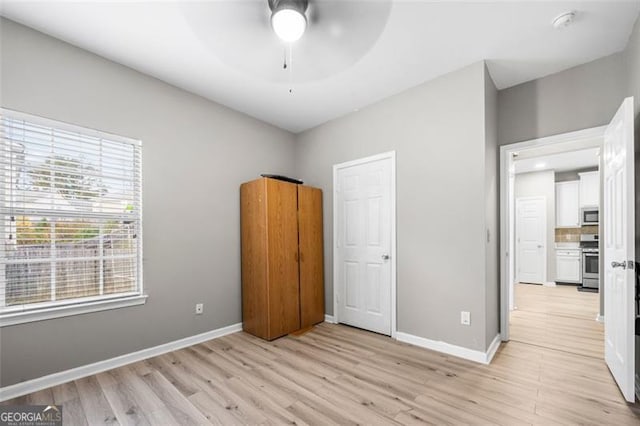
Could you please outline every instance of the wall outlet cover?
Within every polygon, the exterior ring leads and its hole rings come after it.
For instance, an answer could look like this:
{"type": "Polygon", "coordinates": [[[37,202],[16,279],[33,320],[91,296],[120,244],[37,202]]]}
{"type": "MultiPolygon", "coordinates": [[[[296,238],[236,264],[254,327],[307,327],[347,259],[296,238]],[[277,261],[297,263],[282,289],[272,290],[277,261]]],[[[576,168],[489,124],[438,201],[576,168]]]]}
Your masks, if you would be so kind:
{"type": "Polygon", "coordinates": [[[464,325],[470,325],[470,312],[466,311],[461,311],[461,324],[464,325]]]}
{"type": "Polygon", "coordinates": [[[198,316],[199,315],[203,313],[204,307],[203,303],[198,303],[197,305],[196,303],[195,312],[198,316]]]}

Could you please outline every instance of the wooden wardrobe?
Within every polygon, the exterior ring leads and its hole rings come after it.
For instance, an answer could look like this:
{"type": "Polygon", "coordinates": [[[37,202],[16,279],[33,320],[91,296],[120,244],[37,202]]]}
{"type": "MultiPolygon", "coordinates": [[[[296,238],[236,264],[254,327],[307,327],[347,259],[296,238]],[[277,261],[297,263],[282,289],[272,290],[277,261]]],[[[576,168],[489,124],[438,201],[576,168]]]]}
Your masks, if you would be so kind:
{"type": "Polygon", "coordinates": [[[242,296],[243,324],[244,331],[267,340],[271,340],[323,321],[324,315],[322,193],[320,189],[269,178],[261,178],[241,185],[242,296]]]}

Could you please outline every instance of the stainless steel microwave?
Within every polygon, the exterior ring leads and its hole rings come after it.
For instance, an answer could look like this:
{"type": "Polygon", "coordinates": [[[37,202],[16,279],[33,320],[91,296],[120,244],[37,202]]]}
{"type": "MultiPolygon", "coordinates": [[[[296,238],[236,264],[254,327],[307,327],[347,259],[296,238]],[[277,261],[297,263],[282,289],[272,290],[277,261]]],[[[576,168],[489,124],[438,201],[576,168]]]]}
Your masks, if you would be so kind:
{"type": "Polygon", "coordinates": [[[590,207],[588,208],[581,208],[581,225],[584,226],[599,225],[599,209],[596,207],[590,207]]]}

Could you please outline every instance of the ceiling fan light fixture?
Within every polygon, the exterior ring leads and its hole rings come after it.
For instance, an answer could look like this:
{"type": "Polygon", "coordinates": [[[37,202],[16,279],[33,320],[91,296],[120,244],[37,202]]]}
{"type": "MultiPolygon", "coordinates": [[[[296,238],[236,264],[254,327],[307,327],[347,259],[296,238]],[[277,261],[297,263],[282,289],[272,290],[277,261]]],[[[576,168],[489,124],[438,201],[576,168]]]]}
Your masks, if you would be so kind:
{"type": "Polygon", "coordinates": [[[269,6],[272,10],[271,21],[272,28],[276,34],[282,41],[290,43],[297,41],[301,38],[305,31],[307,23],[305,12],[308,4],[308,0],[269,0],[269,6]]]}

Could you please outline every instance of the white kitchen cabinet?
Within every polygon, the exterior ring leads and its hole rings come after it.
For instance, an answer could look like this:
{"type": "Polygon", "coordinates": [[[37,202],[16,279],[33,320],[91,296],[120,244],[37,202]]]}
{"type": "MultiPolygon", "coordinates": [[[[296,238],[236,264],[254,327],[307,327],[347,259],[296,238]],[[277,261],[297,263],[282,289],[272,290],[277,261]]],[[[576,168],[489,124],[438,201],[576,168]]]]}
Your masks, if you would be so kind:
{"type": "Polygon", "coordinates": [[[577,180],[575,181],[560,182],[555,184],[556,196],[556,227],[560,228],[575,227],[580,227],[580,184],[577,180]]]}
{"type": "Polygon", "coordinates": [[[579,283],[582,281],[581,270],[581,253],[580,249],[556,249],[556,282],[579,283]]]}
{"type": "Polygon", "coordinates": [[[600,189],[600,182],[599,171],[594,171],[592,172],[579,173],[580,181],[580,207],[594,207],[599,205],[600,189]]]}

